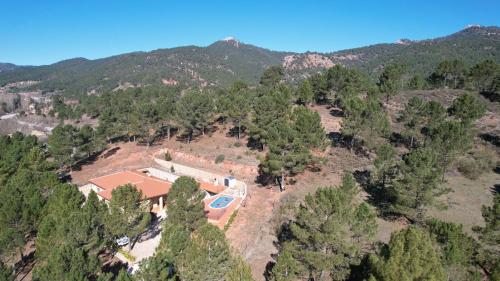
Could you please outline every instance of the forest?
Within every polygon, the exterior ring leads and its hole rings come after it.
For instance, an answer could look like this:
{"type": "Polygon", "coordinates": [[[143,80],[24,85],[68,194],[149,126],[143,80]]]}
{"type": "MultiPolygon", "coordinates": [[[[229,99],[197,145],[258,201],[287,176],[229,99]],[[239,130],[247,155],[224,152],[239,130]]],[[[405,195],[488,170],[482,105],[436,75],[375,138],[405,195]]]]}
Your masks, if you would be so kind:
{"type": "Polygon", "coordinates": [[[239,81],[226,88],[205,89],[158,86],[147,86],[81,97],[79,105],[65,105],[63,96],[53,99],[53,114],[62,121],[52,132],[46,144],[18,133],[0,137],[0,256],[6,258],[21,254],[21,261],[12,268],[0,262],[0,280],[13,280],[14,271],[31,257],[23,257],[24,246],[35,241],[36,247],[33,280],[191,280],[253,280],[250,269],[241,256],[230,247],[222,231],[208,223],[203,212],[202,194],[193,178],[181,177],[173,185],[167,200],[167,217],[157,253],[142,263],[139,272],[132,275],[122,269],[109,268],[101,262],[117,251],[114,239],[123,235],[137,237],[151,220],[149,212],[139,203],[141,196],[133,186],[126,185],[114,190],[111,202],[107,204],[99,201],[93,192],[86,201],[75,185],[65,182],[63,175],[116,142],[135,142],[139,145],[154,146],[159,140],[172,138],[187,145],[200,138],[208,138],[219,124],[230,126],[230,136],[239,142],[245,140],[248,149],[262,152],[257,183],[266,186],[277,186],[282,193],[294,177],[308,170],[312,171],[322,168],[321,152],[328,146],[340,146],[354,154],[372,159],[372,169],[363,174],[346,170],[339,185],[319,188],[291,210],[291,216],[280,224],[276,235],[278,251],[264,275],[270,280],[500,280],[500,194],[495,193],[493,205],[481,209],[486,226],[474,228],[475,236],[467,234],[461,225],[430,218],[426,213],[429,206],[437,205],[437,197],[450,191],[443,187],[445,173],[458,163],[460,172],[472,179],[498,168],[496,153],[474,145],[478,133],[474,123],[487,113],[480,95],[497,102],[500,91],[500,66],[489,59],[468,67],[459,60],[441,61],[428,78],[413,74],[413,70],[403,64],[386,64],[376,80],[359,70],[338,65],[294,84],[285,83],[284,70],[278,66],[268,67],[260,78],[258,87],[239,81]],[[438,102],[414,97],[404,104],[397,121],[403,131],[393,132],[387,110],[392,100],[405,89],[465,89],[447,108],[438,102]],[[402,217],[409,221],[408,227],[392,234],[388,244],[374,241],[378,217],[402,217]],[[336,108],[343,119],[339,136],[327,135],[317,112],[310,108],[314,105],[328,105],[336,108]],[[97,126],[64,124],[63,120],[79,120],[84,116],[99,120],[97,126]],[[361,189],[371,195],[372,201],[359,200],[361,189]]]}

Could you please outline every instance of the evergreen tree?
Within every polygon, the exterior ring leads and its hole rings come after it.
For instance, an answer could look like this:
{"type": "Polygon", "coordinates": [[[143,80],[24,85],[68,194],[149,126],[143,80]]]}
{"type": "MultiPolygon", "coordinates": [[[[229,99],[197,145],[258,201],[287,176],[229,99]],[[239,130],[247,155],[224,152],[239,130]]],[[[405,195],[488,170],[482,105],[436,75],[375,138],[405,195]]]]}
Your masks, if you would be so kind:
{"type": "Polygon", "coordinates": [[[400,83],[402,75],[402,67],[397,64],[390,64],[385,66],[383,71],[379,78],[378,87],[379,85],[380,92],[384,93],[386,97],[386,102],[389,102],[390,97],[396,96],[401,87],[400,83]]]}
{"type": "Polygon", "coordinates": [[[486,92],[495,91],[494,85],[495,77],[498,77],[500,70],[500,68],[497,63],[491,60],[485,60],[475,65],[471,68],[469,72],[469,76],[473,83],[476,89],[480,92],[486,92]]]}
{"type": "Polygon", "coordinates": [[[408,136],[410,139],[410,148],[413,148],[414,144],[414,140],[420,136],[420,132],[423,126],[425,110],[425,103],[421,98],[417,97],[412,97],[409,101],[405,106],[405,108],[400,114],[400,121],[404,124],[406,131],[404,131],[404,135],[408,136]]]}
{"type": "Polygon", "coordinates": [[[272,123],[268,130],[271,142],[269,145],[269,150],[265,157],[260,164],[260,171],[261,175],[265,175],[273,177],[279,185],[281,191],[285,191],[285,177],[289,175],[294,175],[300,173],[305,169],[305,165],[310,162],[311,158],[310,154],[308,150],[300,137],[289,123],[282,119],[279,119],[272,123]]]}
{"type": "Polygon", "coordinates": [[[10,268],[5,265],[0,261],[0,281],[13,281],[14,279],[13,272],[11,268],[10,268]]]}
{"type": "Polygon", "coordinates": [[[307,105],[311,104],[314,100],[314,93],[312,85],[310,81],[306,79],[307,80],[302,81],[299,86],[297,92],[297,98],[299,103],[307,106],[307,105]]]}
{"type": "Polygon", "coordinates": [[[60,246],[56,246],[52,248],[48,257],[46,263],[40,264],[35,268],[33,275],[33,281],[62,281],[73,280],[82,281],[93,280],[99,270],[99,262],[96,256],[88,256],[83,249],[79,249],[74,245],[64,245],[60,246]]]}
{"type": "Polygon", "coordinates": [[[232,264],[224,279],[226,281],[254,281],[254,279],[252,275],[250,267],[245,263],[239,255],[235,256],[237,257],[233,257],[232,264]]]}
{"type": "Polygon", "coordinates": [[[284,71],[282,67],[280,66],[271,66],[264,71],[260,79],[260,84],[267,87],[271,87],[276,85],[280,83],[284,76],[284,71]]]}
{"type": "Polygon", "coordinates": [[[151,217],[149,210],[150,206],[145,202],[143,202],[143,197],[142,192],[137,189],[133,184],[127,184],[112,190],[111,194],[112,196],[109,205],[109,212],[106,225],[107,231],[114,237],[126,236],[130,239],[129,248],[132,248],[141,233],[142,234],[150,223],[151,217]]]}
{"type": "Polygon", "coordinates": [[[299,106],[293,109],[292,118],[293,128],[298,136],[302,138],[303,144],[308,148],[319,148],[323,147],[326,141],[326,134],[322,126],[320,117],[318,113],[307,108],[303,106],[299,106]]]}
{"type": "Polygon", "coordinates": [[[389,144],[382,144],[377,150],[377,156],[374,161],[375,171],[375,178],[382,186],[382,188],[385,188],[387,184],[389,179],[391,179],[395,176],[397,167],[396,168],[397,160],[397,153],[393,146],[389,144]]]}
{"type": "Polygon", "coordinates": [[[212,124],[215,110],[212,98],[208,95],[204,93],[190,92],[180,98],[176,108],[177,118],[178,123],[180,124],[187,135],[188,144],[193,138],[199,134],[204,135],[210,124],[212,124]]]}
{"type": "Polygon", "coordinates": [[[346,103],[345,108],[345,115],[344,119],[342,123],[341,131],[342,135],[350,138],[350,147],[351,151],[355,146],[357,137],[358,139],[363,127],[364,120],[363,115],[364,110],[365,112],[366,105],[360,98],[356,97],[351,99],[346,103]]]}
{"type": "Polygon", "coordinates": [[[75,159],[76,146],[75,139],[76,141],[77,129],[70,125],[59,125],[53,129],[51,134],[48,140],[49,152],[56,160],[59,164],[61,168],[67,165],[70,169],[75,159]]]}
{"type": "Polygon", "coordinates": [[[275,124],[287,123],[290,117],[291,111],[291,97],[289,89],[285,86],[281,85],[268,91],[257,99],[254,105],[254,112],[252,122],[249,132],[250,137],[249,141],[249,145],[253,146],[258,145],[263,149],[268,145],[271,138],[270,135],[270,131],[275,124]]]}
{"type": "Polygon", "coordinates": [[[222,231],[212,224],[206,223],[192,233],[190,241],[188,245],[178,258],[176,263],[179,274],[180,280],[201,281],[213,281],[222,280],[229,270],[231,263],[229,247],[222,231]]]}
{"type": "Polygon", "coordinates": [[[204,197],[203,191],[199,188],[199,184],[191,177],[182,176],[177,179],[172,186],[171,190],[169,192],[166,202],[168,218],[168,224],[181,225],[190,231],[193,231],[206,222],[204,206],[202,201],[204,197]]]}
{"type": "Polygon", "coordinates": [[[376,263],[372,278],[379,281],[401,281],[424,280],[446,280],[446,275],[444,270],[438,253],[428,232],[416,227],[410,227],[408,229],[392,234],[389,244],[383,247],[378,261],[376,263]]]}
{"type": "Polygon", "coordinates": [[[485,105],[479,100],[471,94],[463,94],[455,99],[449,110],[450,113],[461,121],[465,126],[469,126],[473,124],[476,120],[482,117],[485,113],[485,105]]]}
{"type": "Polygon", "coordinates": [[[251,94],[247,87],[243,85],[233,85],[232,89],[229,93],[228,99],[230,100],[228,107],[228,117],[232,120],[233,124],[237,129],[238,133],[238,140],[241,138],[242,128],[248,126],[250,110],[251,110],[251,94]]]}
{"type": "Polygon", "coordinates": [[[289,234],[281,236],[285,238],[280,243],[280,249],[275,267],[272,272],[272,280],[292,280],[296,275],[298,279],[308,278],[312,280],[322,280],[328,275],[334,280],[344,280],[349,274],[350,266],[359,263],[364,249],[375,233],[377,227],[374,213],[369,206],[364,203],[356,203],[357,189],[351,175],[347,174],[343,178],[343,184],[338,188],[330,187],[318,189],[314,195],[307,195],[304,202],[297,211],[296,219],[290,222],[288,227],[283,228],[289,230],[289,234]]]}
{"type": "Polygon", "coordinates": [[[393,206],[397,212],[404,214],[409,218],[421,221],[424,217],[425,208],[434,202],[434,197],[441,193],[442,191],[438,184],[439,173],[437,170],[437,156],[433,150],[429,148],[417,148],[404,157],[404,163],[401,168],[401,179],[395,183],[395,191],[396,201],[393,206]]]}

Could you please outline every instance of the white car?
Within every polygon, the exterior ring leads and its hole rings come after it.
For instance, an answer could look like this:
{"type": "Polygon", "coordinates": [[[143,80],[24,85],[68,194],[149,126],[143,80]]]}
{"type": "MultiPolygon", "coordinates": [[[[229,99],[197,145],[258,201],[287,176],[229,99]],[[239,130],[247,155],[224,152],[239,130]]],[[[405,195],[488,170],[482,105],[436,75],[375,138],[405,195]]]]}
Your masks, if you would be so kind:
{"type": "Polygon", "coordinates": [[[124,237],[119,238],[116,240],[116,244],[121,247],[127,245],[129,242],[129,238],[126,236],[122,236],[124,237]]]}

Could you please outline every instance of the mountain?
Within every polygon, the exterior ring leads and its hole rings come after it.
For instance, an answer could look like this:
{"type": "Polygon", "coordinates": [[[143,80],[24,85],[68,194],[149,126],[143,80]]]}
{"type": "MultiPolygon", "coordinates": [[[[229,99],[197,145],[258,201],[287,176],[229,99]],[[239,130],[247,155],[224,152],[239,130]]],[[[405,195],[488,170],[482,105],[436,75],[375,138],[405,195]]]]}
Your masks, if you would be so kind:
{"type": "Polygon", "coordinates": [[[237,80],[243,80],[251,84],[257,84],[264,69],[273,65],[283,65],[289,81],[300,79],[320,70],[339,64],[360,68],[375,77],[386,63],[395,62],[406,64],[413,73],[428,75],[439,62],[445,59],[460,59],[470,65],[485,59],[492,59],[500,63],[500,28],[474,26],[444,37],[418,41],[403,39],[395,43],[381,44],[329,53],[299,53],[274,51],[243,43],[231,37],[216,42],[206,47],[188,46],[166,49],[160,49],[148,52],[136,52],[93,60],[78,58],[62,61],[54,64],[42,66],[24,66],[0,72],[0,86],[10,82],[30,80],[40,81],[35,87],[44,90],[54,90],[61,89],[70,94],[82,94],[98,92],[136,85],[157,84],[200,86],[204,87],[215,86],[225,86],[237,80]]]}
{"type": "Polygon", "coordinates": [[[311,61],[311,55],[317,56],[314,61],[321,61],[325,65],[342,64],[347,66],[359,68],[376,77],[385,64],[392,62],[404,63],[413,73],[425,76],[430,74],[437,64],[443,60],[448,59],[459,59],[464,61],[467,65],[471,65],[485,59],[491,59],[500,63],[500,27],[493,27],[470,26],[459,32],[443,37],[432,39],[418,41],[414,41],[407,39],[402,39],[395,43],[389,44],[380,44],[359,48],[344,50],[327,54],[300,54],[288,59],[287,64],[296,66],[293,71],[307,70],[311,68],[311,64],[306,62],[311,61]]]}
{"type": "Polygon", "coordinates": [[[68,93],[77,94],[114,89],[125,86],[161,83],[172,85],[189,85],[204,86],[227,85],[237,80],[244,80],[250,83],[257,83],[264,69],[273,65],[281,64],[285,56],[292,53],[286,52],[277,52],[242,43],[233,38],[218,41],[206,47],[188,46],[166,49],[160,49],[149,52],[137,52],[119,55],[101,59],[91,60],[80,58],[65,60],[54,64],[34,67],[21,67],[12,71],[0,73],[0,85],[12,82],[26,80],[34,80],[41,81],[36,87],[46,90],[64,89],[68,93]]]}
{"type": "Polygon", "coordinates": [[[10,63],[0,63],[0,73],[3,72],[10,71],[16,69],[18,66],[15,65],[10,63]]]}

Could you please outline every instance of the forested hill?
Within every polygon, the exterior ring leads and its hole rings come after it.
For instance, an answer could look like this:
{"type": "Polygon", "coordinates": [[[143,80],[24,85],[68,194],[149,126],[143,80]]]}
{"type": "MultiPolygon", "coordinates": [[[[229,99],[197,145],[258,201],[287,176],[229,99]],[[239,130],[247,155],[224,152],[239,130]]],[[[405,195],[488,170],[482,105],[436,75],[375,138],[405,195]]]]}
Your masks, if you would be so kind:
{"type": "Polygon", "coordinates": [[[34,67],[23,67],[10,71],[0,73],[0,85],[15,81],[34,80],[41,81],[36,87],[47,90],[63,89],[67,92],[77,94],[95,91],[111,90],[121,86],[153,84],[184,85],[205,86],[225,86],[237,80],[243,80],[255,84],[265,68],[282,63],[284,57],[290,53],[277,52],[241,43],[235,39],[218,41],[206,47],[188,46],[166,49],[160,49],[149,52],[134,52],[101,59],[92,60],[77,58],[63,61],[50,65],[34,67]]]}
{"type": "Polygon", "coordinates": [[[10,63],[0,63],[0,72],[8,71],[16,69],[18,66],[15,65],[10,63]]]}
{"type": "Polygon", "coordinates": [[[347,66],[353,66],[358,67],[374,75],[381,70],[381,66],[390,62],[395,62],[407,65],[409,69],[426,77],[434,68],[438,63],[444,60],[458,59],[464,61],[468,66],[474,64],[481,60],[490,59],[500,63],[500,27],[486,27],[472,26],[451,35],[438,38],[419,41],[413,41],[406,39],[402,39],[398,43],[388,44],[380,44],[359,48],[340,51],[328,55],[334,63],[341,63],[347,66]]]}
{"type": "Polygon", "coordinates": [[[206,47],[189,46],[167,49],[160,49],[149,52],[136,52],[100,59],[92,60],[77,58],[63,61],[50,65],[42,66],[16,67],[11,64],[7,71],[2,71],[4,65],[0,63],[0,86],[10,82],[33,80],[41,81],[35,87],[44,90],[62,89],[68,94],[81,94],[104,91],[132,85],[156,84],[202,86],[226,86],[237,80],[243,80],[250,84],[256,84],[264,69],[272,65],[282,65],[286,72],[288,80],[296,80],[304,77],[313,72],[338,64],[360,68],[375,77],[386,63],[393,62],[403,63],[415,74],[426,76],[433,70],[438,63],[446,59],[461,59],[469,66],[485,59],[491,59],[500,63],[500,27],[480,27],[474,26],[445,37],[419,41],[403,40],[398,43],[375,45],[325,54],[315,53],[304,53],[278,52],[242,43],[232,38],[218,41],[206,47]]]}

